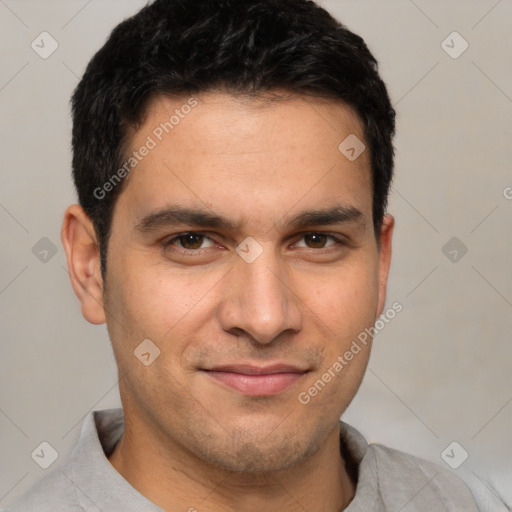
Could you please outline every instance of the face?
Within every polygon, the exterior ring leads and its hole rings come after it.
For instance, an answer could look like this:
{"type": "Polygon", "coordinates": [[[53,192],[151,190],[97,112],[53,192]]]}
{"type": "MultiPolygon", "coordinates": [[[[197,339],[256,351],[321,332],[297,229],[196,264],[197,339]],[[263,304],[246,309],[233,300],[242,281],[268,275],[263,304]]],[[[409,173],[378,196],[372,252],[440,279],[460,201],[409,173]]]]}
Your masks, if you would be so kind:
{"type": "Polygon", "coordinates": [[[132,135],[128,154],[138,150],[140,159],[129,176],[115,206],[108,252],[104,304],[84,308],[84,315],[97,324],[104,312],[122,380],[120,386],[126,416],[135,417],[147,434],[160,438],[166,446],[179,446],[205,461],[235,471],[267,472],[293,466],[316,451],[338,425],[339,417],[354,397],[368,363],[369,343],[338,371],[335,364],[366,327],[372,326],[383,308],[390,253],[392,218],[386,215],[379,252],[372,222],[372,185],[368,150],[352,162],[337,147],[351,133],[364,140],[362,125],[352,110],[335,103],[300,96],[266,105],[256,100],[242,100],[216,92],[182,99],[156,98],[151,102],[143,125],[132,135]]]}

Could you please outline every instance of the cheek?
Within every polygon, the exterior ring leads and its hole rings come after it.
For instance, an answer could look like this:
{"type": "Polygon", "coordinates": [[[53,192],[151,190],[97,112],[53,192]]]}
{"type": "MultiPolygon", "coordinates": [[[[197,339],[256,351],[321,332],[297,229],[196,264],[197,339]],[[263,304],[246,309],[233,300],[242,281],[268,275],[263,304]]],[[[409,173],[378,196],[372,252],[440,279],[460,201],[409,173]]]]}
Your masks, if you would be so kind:
{"type": "Polygon", "coordinates": [[[214,285],[219,281],[219,275],[212,273],[199,276],[191,276],[190,272],[183,272],[164,265],[149,265],[126,260],[121,268],[130,270],[115,273],[112,277],[112,291],[109,302],[112,306],[112,342],[118,345],[118,353],[122,351],[126,362],[130,363],[134,348],[144,339],[150,339],[161,351],[161,362],[179,359],[190,341],[190,337],[207,319],[207,315],[211,316],[215,301],[219,299],[214,285]],[[123,330],[118,328],[118,324],[123,324],[123,330]]]}
{"type": "Polygon", "coordinates": [[[368,329],[374,324],[378,302],[377,298],[378,282],[375,269],[367,267],[359,272],[355,272],[336,283],[335,279],[325,284],[321,294],[315,293],[316,301],[310,304],[313,322],[312,332],[318,332],[322,329],[326,337],[321,341],[322,359],[321,368],[312,376],[299,399],[303,403],[307,402],[317,414],[325,414],[340,415],[348,405],[359,388],[369,360],[372,339],[368,329]]]}
{"type": "Polygon", "coordinates": [[[333,335],[341,335],[342,340],[349,336],[356,336],[362,330],[375,321],[378,302],[378,277],[377,266],[373,265],[364,265],[345,271],[332,274],[329,278],[324,280],[321,287],[317,287],[310,295],[315,300],[310,300],[308,305],[318,318],[330,327],[333,335]]]}

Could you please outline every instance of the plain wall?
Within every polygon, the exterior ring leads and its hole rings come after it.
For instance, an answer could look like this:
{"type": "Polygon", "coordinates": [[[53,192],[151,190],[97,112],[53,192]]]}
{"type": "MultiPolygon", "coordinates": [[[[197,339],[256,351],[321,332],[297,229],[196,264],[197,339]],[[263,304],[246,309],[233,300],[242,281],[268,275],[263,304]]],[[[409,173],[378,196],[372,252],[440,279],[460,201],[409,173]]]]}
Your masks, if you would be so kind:
{"type": "MultiPolygon", "coordinates": [[[[372,441],[383,443],[445,465],[440,454],[454,440],[470,454],[456,472],[466,478],[486,480],[512,502],[512,265],[512,138],[512,2],[508,0],[415,0],[325,0],[320,3],[366,40],[377,59],[397,110],[396,175],[388,209],[396,218],[392,267],[388,291],[388,306],[398,300],[404,308],[376,337],[369,368],[362,387],[344,417],[372,441]],[[452,59],[441,44],[455,30],[470,44],[464,54],[452,59]]],[[[70,284],[59,234],[65,206],[76,201],[71,175],[69,98],[87,63],[115,25],[146,3],[140,0],[47,1],[7,0],[0,2],[0,137],[1,153],[0,224],[2,239],[0,274],[1,364],[0,379],[0,505],[7,506],[45,472],[29,456],[40,441],[47,441],[59,451],[58,465],[78,438],[82,419],[90,410],[119,406],[116,369],[105,326],[92,326],[84,320],[70,284]],[[30,46],[42,31],[50,33],[60,46],[44,60],[30,46]],[[51,250],[47,237],[58,251],[44,263],[40,250],[51,250]]],[[[461,48],[462,40],[452,36],[447,40],[452,52],[461,48]]]]}

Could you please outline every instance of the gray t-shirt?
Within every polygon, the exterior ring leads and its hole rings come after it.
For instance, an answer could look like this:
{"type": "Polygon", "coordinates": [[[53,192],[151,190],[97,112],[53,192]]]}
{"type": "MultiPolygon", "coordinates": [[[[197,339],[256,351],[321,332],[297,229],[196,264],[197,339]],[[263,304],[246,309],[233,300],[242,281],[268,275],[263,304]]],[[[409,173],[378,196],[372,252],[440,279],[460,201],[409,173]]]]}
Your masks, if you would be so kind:
{"type": "MultiPolygon", "coordinates": [[[[124,420],[122,408],[91,412],[85,419],[80,437],[69,458],[64,464],[44,477],[18,501],[8,508],[6,512],[162,512],[162,510],[138,492],[116,471],[107,458],[123,434],[124,420]]],[[[350,459],[357,472],[357,484],[355,496],[344,512],[442,512],[447,511],[478,512],[478,508],[470,491],[462,481],[450,471],[408,454],[377,444],[368,444],[359,431],[341,421],[341,444],[344,457],[350,459]]]]}

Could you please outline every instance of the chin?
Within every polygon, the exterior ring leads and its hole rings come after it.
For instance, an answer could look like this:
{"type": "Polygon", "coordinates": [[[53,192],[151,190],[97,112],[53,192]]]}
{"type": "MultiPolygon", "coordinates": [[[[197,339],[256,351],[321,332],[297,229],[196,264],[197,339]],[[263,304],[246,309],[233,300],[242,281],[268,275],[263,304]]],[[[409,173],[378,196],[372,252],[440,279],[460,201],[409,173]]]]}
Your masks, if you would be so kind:
{"type": "Polygon", "coordinates": [[[225,470],[238,473],[263,474],[273,473],[290,468],[299,464],[312,455],[319,449],[321,443],[311,438],[297,438],[292,435],[278,436],[269,441],[269,434],[263,434],[260,439],[248,439],[248,435],[236,435],[226,440],[210,439],[208,444],[196,445],[193,451],[201,458],[211,464],[221,467],[225,470]]]}

